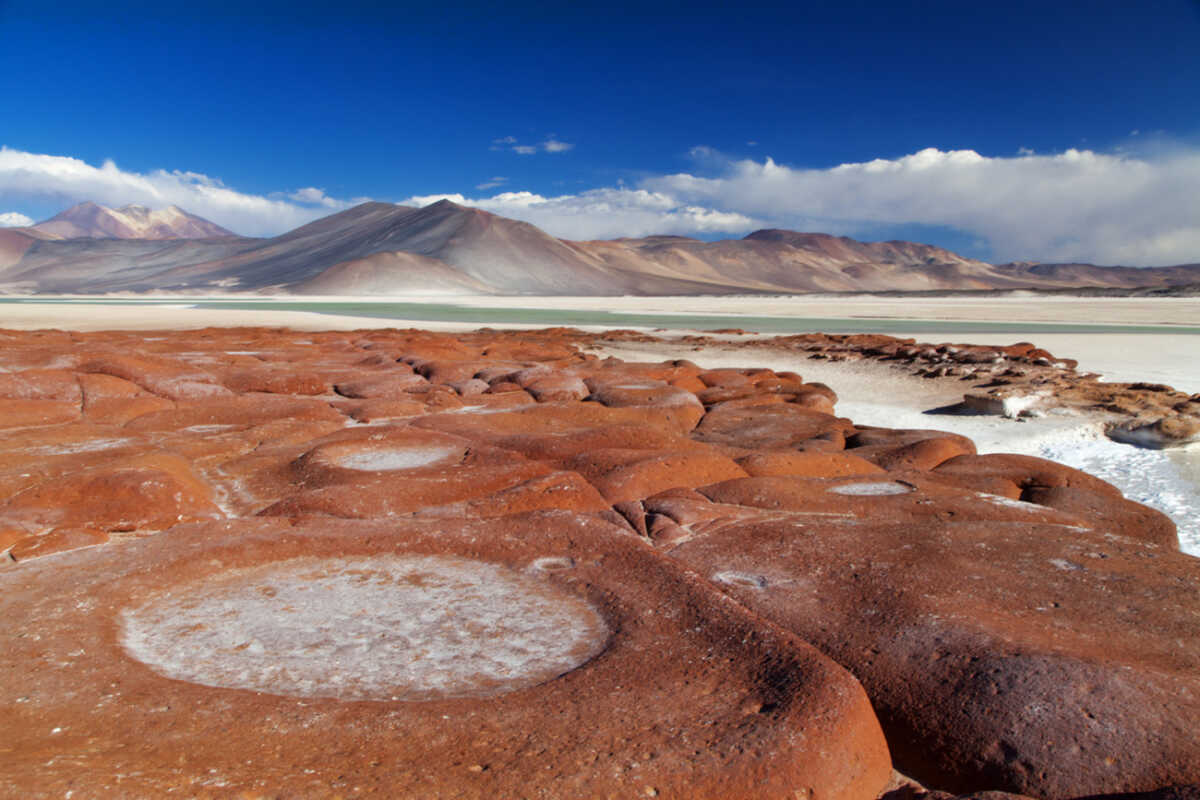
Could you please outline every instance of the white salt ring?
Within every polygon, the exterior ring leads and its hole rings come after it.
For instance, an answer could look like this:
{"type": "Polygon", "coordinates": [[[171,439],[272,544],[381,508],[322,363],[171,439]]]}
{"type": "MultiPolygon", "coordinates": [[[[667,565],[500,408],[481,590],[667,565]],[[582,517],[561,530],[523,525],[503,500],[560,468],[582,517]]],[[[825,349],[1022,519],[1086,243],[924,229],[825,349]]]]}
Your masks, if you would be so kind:
{"type": "Polygon", "coordinates": [[[492,696],[547,682],[583,664],[604,649],[610,632],[601,617],[583,600],[538,577],[490,563],[456,557],[415,555],[381,555],[331,559],[299,558],[228,571],[165,592],[142,606],[122,611],[122,644],[130,655],[164,676],[208,686],[250,690],[286,696],[331,697],[346,700],[418,700],[492,696]]]}

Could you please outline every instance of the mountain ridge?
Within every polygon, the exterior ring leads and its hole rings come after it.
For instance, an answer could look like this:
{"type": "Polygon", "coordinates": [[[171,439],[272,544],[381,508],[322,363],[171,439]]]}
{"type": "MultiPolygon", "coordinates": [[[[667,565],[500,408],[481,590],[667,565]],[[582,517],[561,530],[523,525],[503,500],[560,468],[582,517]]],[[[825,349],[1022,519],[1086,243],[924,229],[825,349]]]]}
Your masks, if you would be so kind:
{"type": "MultiPolygon", "coordinates": [[[[42,227],[0,229],[0,291],[11,293],[188,292],[322,293],[407,296],[420,294],[611,295],[661,295],[883,291],[939,291],[1084,288],[1113,289],[1160,288],[1200,284],[1200,264],[1145,268],[1028,262],[994,265],[932,245],[903,241],[867,242],[821,233],[762,228],[742,238],[711,241],[668,235],[588,241],[561,240],[528,223],[442,200],[420,208],[373,201],[331,214],[275,237],[257,239],[233,235],[199,238],[60,237],[42,227]]],[[[156,211],[128,205],[117,211],[147,222],[156,211]]],[[[104,207],[92,204],[83,210],[94,216],[104,207]]],[[[189,219],[202,219],[176,208],[189,219]]]]}

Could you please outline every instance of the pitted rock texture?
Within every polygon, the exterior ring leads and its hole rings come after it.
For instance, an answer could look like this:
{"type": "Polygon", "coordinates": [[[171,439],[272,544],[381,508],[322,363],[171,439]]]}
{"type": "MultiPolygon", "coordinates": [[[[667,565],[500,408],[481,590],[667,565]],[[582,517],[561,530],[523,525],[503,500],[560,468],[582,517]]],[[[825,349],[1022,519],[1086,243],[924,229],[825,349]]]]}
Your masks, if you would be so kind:
{"type": "Polygon", "coordinates": [[[802,796],[848,799],[875,796],[891,775],[886,745],[864,691],[851,675],[797,637],[748,612],[623,528],[590,516],[555,510],[486,521],[454,519],[376,521],[256,519],[180,526],[168,534],[63,554],[0,573],[0,602],[10,623],[0,634],[0,684],[11,701],[0,706],[6,758],[0,766],[0,795],[61,796],[75,787],[94,797],[220,796],[555,797],[792,798],[802,796]]]}
{"type": "MultiPolygon", "coordinates": [[[[1200,561],[1179,553],[1172,522],[1094,477],[1038,458],[977,454],[969,439],[937,431],[876,429],[836,416],[836,391],[793,373],[754,368],[710,370],[684,360],[650,364],[595,358],[580,345],[645,337],[629,331],[590,335],[568,329],[443,335],[413,330],[312,333],[247,328],[153,333],[0,332],[0,602],[4,603],[5,730],[18,732],[0,761],[0,794],[61,794],[86,779],[104,796],[183,794],[451,796],[873,797],[886,788],[891,763],[935,792],[1005,791],[1047,798],[1146,792],[1199,782],[1200,561]]],[[[969,347],[943,352],[985,370],[1006,361],[1063,372],[1051,356],[1017,345],[986,356],[969,347]]],[[[850,341],[861,357],[925,358],[886,336],[850,341]]],[[[769,345],[813,354],[791,338],[769,345]]]]}

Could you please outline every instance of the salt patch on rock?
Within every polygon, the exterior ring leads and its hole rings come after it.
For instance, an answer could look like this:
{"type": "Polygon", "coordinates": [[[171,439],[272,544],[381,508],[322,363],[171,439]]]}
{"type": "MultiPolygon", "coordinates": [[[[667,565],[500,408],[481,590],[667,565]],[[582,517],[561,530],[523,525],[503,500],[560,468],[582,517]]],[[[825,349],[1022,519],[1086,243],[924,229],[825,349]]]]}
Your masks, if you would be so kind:
{"type": "Polygon", "coordinates": [[[976,493],[976,497],[982,500],[995,505],[1025,511],[1032,513],[1044,513],[1047,507],[1024,501],[1018,500],[1003,496],[987,493],[976,493]]]}
{"type": "Polygon", "coordinates": [[[547,682],[583,664],[605,648],[609,632],[602,618],[585,602],[542,579],[490,563],[456,557],[379,555],[336,559],[299,558],[228,571],[176,587],[141,606],[121,611],[122,643],[130,656],[168,677],[214,687],[251,690],[279,695],[363,700],[419,701],[456,697],[490,697],[547,682]]]}
{"type": "Polygon", "coordinates": [[[723,571],[714,574],[713,579],[718,582],[747,588],[762,589],[766,588],[768,583],[767,579],[763,576],[755,574],[737,571],[723,571]]]}
{"type": "Polygon", "coordinates": [[[28,453],[39,455],[60,455],[84,453],[117,448],[133,443],[133,439],[121,437],[123,438],[113,438],[95,439],[63,445],[48,445],[39,447],[29,448],[28,453]]]}
{"type": "Polygon", "coordinates": [[[366,450],[348,454],[338,459],[338,466],[349,469],[368,471],[386,471],[411,469],[435,463],[458,452],[457,448],[449,447],[411,447],[397,448],[393,447],[374,450],[366,450]]]}
{"type": "Polygon", "coordinates": [[[838,485],[828,490],[835,494],[855,496],[881,496],[907,494],[911,492],[913,488],[894,482],[861,482],[838,485]]]}

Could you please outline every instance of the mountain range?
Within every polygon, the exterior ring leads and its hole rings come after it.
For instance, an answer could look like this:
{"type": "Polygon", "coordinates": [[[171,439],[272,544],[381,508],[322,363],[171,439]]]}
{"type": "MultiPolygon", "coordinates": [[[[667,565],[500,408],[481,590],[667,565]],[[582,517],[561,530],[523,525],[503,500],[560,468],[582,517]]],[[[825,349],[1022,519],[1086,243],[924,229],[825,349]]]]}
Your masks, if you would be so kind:
{"type": "Polygon", "coordinates": [[[88,202],[31,227],[0,229],[0,293],[221,292],[388,296],[446,294],[641,295],[1098,288],[1122,290],[1200,285],[1200,264],[1150,268],[1034,263],[993,265],[934,246],[903,241],[861,242],[845,237],[773,229],[756,231],[743,238],[709,242],[674,235],[595,241],[569,241],[556,238],[532,225],[445,200],[420,208],[376,202],[364,203],[269,239],[239,237],[210,222],[173,206],[158,212],[134,205],[115,210],[88,202]]]}

